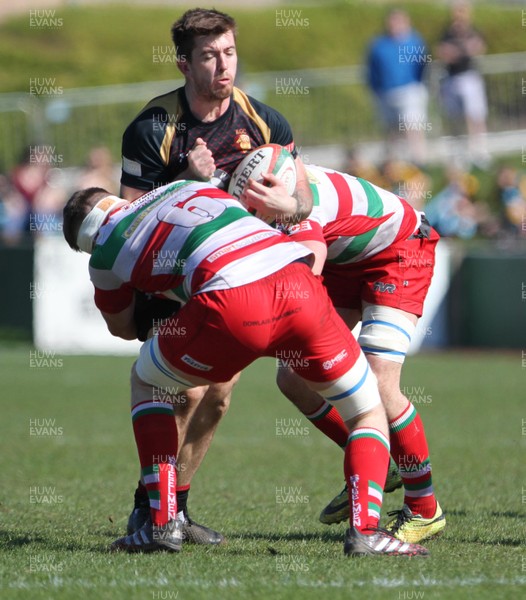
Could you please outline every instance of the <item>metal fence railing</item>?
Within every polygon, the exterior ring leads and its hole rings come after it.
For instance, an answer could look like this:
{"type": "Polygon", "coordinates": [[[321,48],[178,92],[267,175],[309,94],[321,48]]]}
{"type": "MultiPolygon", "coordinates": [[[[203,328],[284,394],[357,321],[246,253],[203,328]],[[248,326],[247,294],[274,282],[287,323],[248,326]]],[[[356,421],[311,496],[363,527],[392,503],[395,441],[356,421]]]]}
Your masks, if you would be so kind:
{"type": "MultiPolygon", "coordinates": [[[[0,171],[15,165],[24,147],[33,144],[46,144],[55,149],[55,155],[60,157],[62,167],[82,164],[90,147],[98,145],[108,145],[117,161],[120,154],[121,136],[127,124],[147,101],[180,85],[182,80],[162,81],[64,90],[54,93],[36,95],[18,93],[0,94],[0,171]]],[[[268,72],[243,75],[240,84],[247,92],[281,111],[291,123],[297,142],[302,145],[347,144],[381,139],[381,134],[370,95],[364,84],[362,66],[349,66],[319,69],[308,69],[286,72],[268,72]]],[[[488,127],[490,132],[526,129],[526,52],[485,56],[480,59],[480,68],[485,78],[490,108],[488,127]]],[[[439,63],[432,63],[427,76],[430,89],[430,137],[441,136],[446,130],[438,99],[438,87],[442,72],[439,63]]]]}

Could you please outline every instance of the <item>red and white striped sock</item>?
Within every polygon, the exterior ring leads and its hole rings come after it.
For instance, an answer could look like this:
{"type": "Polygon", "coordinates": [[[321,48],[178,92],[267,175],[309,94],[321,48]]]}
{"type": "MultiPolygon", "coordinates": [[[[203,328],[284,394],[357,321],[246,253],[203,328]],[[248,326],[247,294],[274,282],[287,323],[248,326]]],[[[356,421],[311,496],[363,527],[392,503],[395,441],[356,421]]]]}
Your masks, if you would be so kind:
{"type": "Polygon", "coordinates": [[[351,527],[356,527],[361,533],[372,534],[367,528],[378,526],[383,498],[383,491],[387,474],[389,459],[389,441],[383,433],[376,429],[368,427],[358,427],[350,433],[345,451],[344,471],[349,493],[350,517],[351,527]]]}
{"type": "Polygon", "coordinates": [[[323,399],[322,405],[312,413],[304,416],[316,427],[339,446],[345,448],[349,434],[349,430],[342,419],[336,408],[323,399]]]}
{"type": "Polygon", "coordinates": [[[404,502],[414,514],[419,514],[425,518],[431,518],[436,512],[436,500],[432,483],[432,472],[427,441],[423,425],[420,417],[412,403],[410,401],[399,416],[389,422],[392,455],[399,468],[400,473],[404,486],[404,502]]]}
{"type": "Polygon", "coordinates": [[[148,401],[137,404],[132,410],[132,417],[134,433],[141,466],[141,476],[148,493],[152,523],[156,525],[163,525],[175,517],[177,512],[176,493],[176,477],[177,431],[172,404],[148,401]]]}

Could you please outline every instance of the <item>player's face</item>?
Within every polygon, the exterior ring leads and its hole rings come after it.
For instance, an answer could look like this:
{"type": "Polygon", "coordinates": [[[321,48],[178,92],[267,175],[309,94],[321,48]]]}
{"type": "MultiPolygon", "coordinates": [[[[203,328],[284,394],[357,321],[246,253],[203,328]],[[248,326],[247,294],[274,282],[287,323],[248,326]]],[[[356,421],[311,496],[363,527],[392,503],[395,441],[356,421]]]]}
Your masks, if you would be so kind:
{"type": "Polygon", "coordinates": [[[218,36],[213,35],[199,37],[193,50],[191,61],[187,62],[183,72],[188,82],[192,85],[197,96],[207,100],[222,100],[229,97],[232,93],[237,67],[237,56],[234,36],[231,31],[218,36]]]}

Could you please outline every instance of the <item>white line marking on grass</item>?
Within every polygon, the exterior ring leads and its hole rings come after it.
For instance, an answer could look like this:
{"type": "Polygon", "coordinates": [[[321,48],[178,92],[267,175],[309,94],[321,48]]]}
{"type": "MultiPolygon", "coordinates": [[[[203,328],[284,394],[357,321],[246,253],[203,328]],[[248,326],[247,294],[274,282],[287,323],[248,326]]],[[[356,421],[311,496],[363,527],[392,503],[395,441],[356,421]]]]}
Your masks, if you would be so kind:
{"type": "MultiPolygon", "coordinates": [[[[325,582],[318,580],[277,580],[261,583],[261,588],[274,588],[277,584],[281,587],[326,588],[347,588],[371,586],[386,588],[415,586],[452,588],[459,587],[470,587],[480,585],[514,586],[526,584],[526,577],[522,576],[508,579],[504,578],[495,579],[482,577],[475,577],[448,579],[442,580],[424,577],[410,580],[403,578],[390,579],[386,578],[374,578],[370,580],[355,580],[351,582],[342,580],[336,580],[325,582]]],[[[140,578],[123,581],[114,581],[94,582],[75,579],[67,580],[61,577],[53,577],[46,581],[35,582],[19,581],[9,582],[3,589],[38,589],[55,588],[96,589],[102,587],[134,587],[138,586],[155,587],[173,587],[174,584],[182,589],[186,587],[194,587],[199,589],[222,588],[242,588],[250,582],[244,582],[233,578],[223,579],[218,582],[198,579],[170,581],[165,577],[160,577],[155,580],[148,578],[140,578]]]]}
{"type": "MultiPolygon", "coordinates": [[[[299,580],[293,583],[301,587],[312,587],[329,588],[334,587],[339,588],[343,587],[350,588],[354,586],[361,587],[369,585],[388,588],[413,586],[432,587],[462,587],[491,584],[496,585],[522,585],[526,584],[526,577],[521,577],[523,576],[510,579],[494,579],[483,577],[460,578],[441,580],[431,578],[423,577],[419,579],[407,580],[404,578],[391,579],[385,578],[374,578],[371,580],[354,580],[351,582],[339,580],[329,582],[315,581],[299,580]]],[[[290,582],[283,582],[283,586],[290,582]]]]}

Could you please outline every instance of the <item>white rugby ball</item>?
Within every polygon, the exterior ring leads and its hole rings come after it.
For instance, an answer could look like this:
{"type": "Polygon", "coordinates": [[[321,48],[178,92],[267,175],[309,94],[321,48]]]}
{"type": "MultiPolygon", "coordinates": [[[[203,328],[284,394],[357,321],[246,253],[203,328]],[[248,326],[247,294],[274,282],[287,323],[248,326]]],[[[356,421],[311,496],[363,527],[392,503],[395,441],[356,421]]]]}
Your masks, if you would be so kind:
{"type": "Polygon", "coordinates": [[[254,179],[263,184],[263,173],[272,173],[285,184],[288,194],[292,195],[296,186],[296,168],[294,159],[289,151],[281,145],[275,144],[266,144],[257,148],[245,156],[236,168],[230,179],[228,193],[237,199],[239,199],[244,190],[249,178],[254,179]]]}

